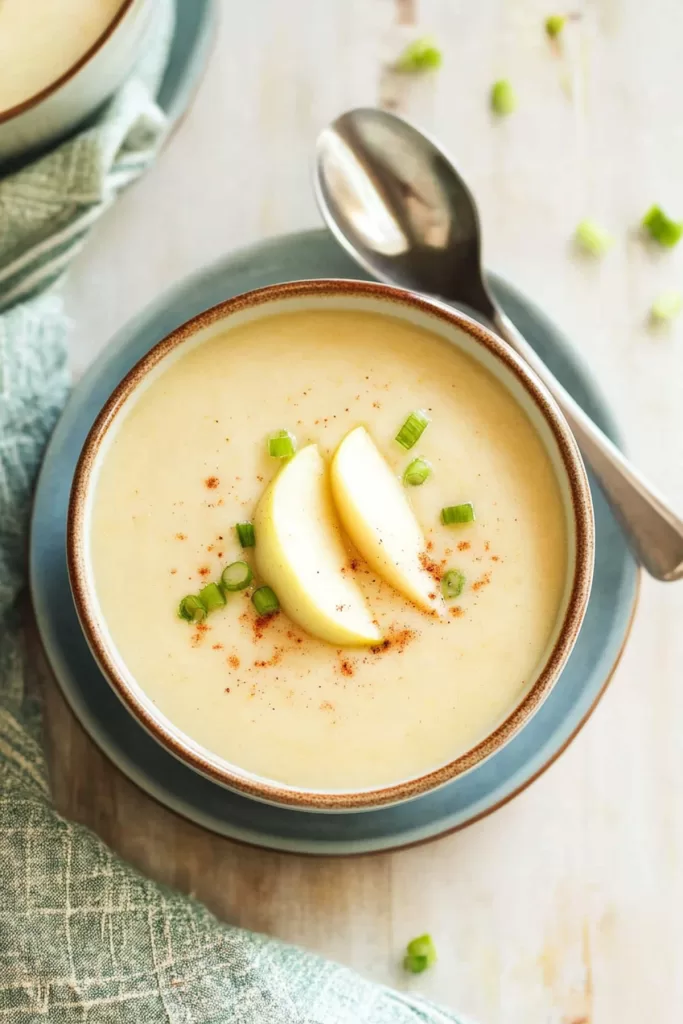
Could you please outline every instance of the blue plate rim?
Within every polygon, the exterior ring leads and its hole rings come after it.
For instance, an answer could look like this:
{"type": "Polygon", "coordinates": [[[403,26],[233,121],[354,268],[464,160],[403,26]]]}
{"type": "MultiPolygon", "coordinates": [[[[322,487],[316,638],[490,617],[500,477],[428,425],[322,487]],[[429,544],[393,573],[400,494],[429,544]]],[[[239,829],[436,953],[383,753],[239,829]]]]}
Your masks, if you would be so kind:
{"type": "MultiPolygon", "coordinates": [[[[637,606],[641,574],[637,573],[627,622],[623,630],[619,649],[590,705],[560,747],[547,756],[540,767],[497,801],[463,821],[428,835],[420,835],[428,826],[420,826],[413,830],[418,836],[412,839],[409,833],[398,843],[362,839],[352,841],[357,848],[325,848],[325,840],[293,840],[271,835],[271,830],[255,839],[253,830],[234,826],[229,833],[217,826],[215,818],[193,805],[188,814],[188,802],[175,793],[160,789],[119,749],[112,753],[112,745],[86,708],[63,683],[59,667],[60,661],[64,672],[64,661],[59,651],[45,649],[63,694],[78,719],[99,746],[119,769],[146,793],[167,809],[233,841],[258,848],[270,848],[299,855],[356,856],[408,848],[426,843],[464,828],[499,809],[524,790],[555,762],[576,736],[595,709],[614,674],[629,638],[637,606]],[[317,848],[301,849],[301,843],[307,842],[317,848]]],[[[115,358],[123,338],[133,336],[140,325],[151,322],[159,311],[168,308],[170,296],[191,289],[193,280],[201,280],[210,270],[230,261],[249,261],[266,248],[290,247],[296,240],[313,242],[330,237],[325,230],[295,233],[261,241],[229,254],[171,287],[124,327],[111,344],[81,380],[77,388],[79,393],[88,386],[90,378],[104,373],[115,358]]],[[[505,279],[496,275],[493,282],[498,281],[534,315],[543,328],[552,334],[554,343],[566,349],[564,355],[582,377],[582,382],[589,394],[600,406],[605,425],[612,436],[619,437],[608,406],[573,349],[547,315],[505,279]]],[[[31,586],[38,625],[42,636],[40,600],[36,600],[34,562],[31,558],[31,586]]],[[[337,842],[335,847],[344,847],[343,842],[337,842]]],[[[51,454],[51,443],[45,459],[51,454]]],[[[32,523],[32,555],[34,550],[32,523]]]]}

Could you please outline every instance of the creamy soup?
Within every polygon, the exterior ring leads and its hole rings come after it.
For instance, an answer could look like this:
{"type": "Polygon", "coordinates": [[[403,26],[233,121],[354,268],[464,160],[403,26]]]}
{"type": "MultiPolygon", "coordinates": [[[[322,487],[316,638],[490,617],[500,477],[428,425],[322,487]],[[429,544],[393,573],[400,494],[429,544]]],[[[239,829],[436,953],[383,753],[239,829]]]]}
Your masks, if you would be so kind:
{"type": "Polygon", "coordinates": [[[0,0],[0,113],[27,100],[52,84],[78,62],[109,26],[123,5],[124,0],[0,0]]]}
{"type": "Polygon", "coordinates": [[[141,391],[106,450],[95,488],[90,539],[96,590],[111,635],[130,671],[165,716],[194,740],[230,762],[272,780],[312,788],[361,788],[398,782],[449,762],[491,733],[527,691],[553,637],[563,599],[567,554],[566,522],[558,484],[546,452],[527,417],[502,385],[478,364],[436,335],[396,318],[363,312],[313,310],[259,318],[191,347],[141,391]],[[448,568],[461,570],[467,583],[440,618],[419,609],[378,578],[349,546],[344,570],[358,581],[384,640],[369,648],[336,647],[308,635],[282,613],[259,619],[246,589],[197,626],[177,618],[178,601],[219,577],[223,566],[254,553],[240,548],[233,525],[251,519],[262,492],[281,465],[266,452],[265,438],[279,428],[289,429],[300,445],[316,441],[323,456],[330,457],[345,433],[363,423],[398,477],[417,454],[429,460],[434,472],[423,485],[405,489],[425,534],[424,564],[437,582],[448,568]],[[411,409],[426,409],[432,422],[409,453],[394,441],[397,431],[411,409]],[[441,508],[472,501],[477,521],[465,525],[443,526],[441,508]]]}

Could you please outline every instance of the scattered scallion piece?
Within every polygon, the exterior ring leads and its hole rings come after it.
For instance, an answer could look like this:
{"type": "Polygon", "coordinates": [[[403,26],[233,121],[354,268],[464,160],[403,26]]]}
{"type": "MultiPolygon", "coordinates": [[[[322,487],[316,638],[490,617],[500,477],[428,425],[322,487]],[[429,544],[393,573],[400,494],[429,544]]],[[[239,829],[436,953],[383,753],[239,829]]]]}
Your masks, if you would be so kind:
{"type": "Polygon", "coordinates": [[[236,524],[235,528],[241,547],[244,548],[253,547],[255,544],[255,537],[254,528],[251,523],[246,522],[236,524]]]}
{"type": "Polygon", "coordinates": [[[425,934],[408,942],[407,951],[403,963],[405,969],[412,973],[421,973],[434,964],[437,960],[437,952],[432,938],[429,934],[425,934]]]}
{"type": "Polygon", "coordinates": [[[188,595],[181,600],[178,609],[178,616],[188,622],[197,623],[203,621],[207,614],[207,610],[200,598],[194,595],[188,595]]]}
{"type": "Polygon", "coordinates": [[[667,216],[659,206],[653,205],[643,217],[642,225],[656,242],[665,247],[674,247],[679,241],[683,233],[683,223],[674,221],[667,216]]]}
{"type": "Polygon", "coordinates": [[[680,291],[674,290],[670,290],[660,294],[653,303],[651,307],[650,313],[652,320],[661,323],[665,323],[671,320],[680,312],[683,307],[683,296],[680,291]]]}
{"type": "Polygon", "coordinates": [[[273,614],[279,610],[280,605],[277,597],[271,588],[267,586],[263,586],[256,589],[252,595],[252,601],[259,616],[265,616],[273,614]]]}
{"type": "Polygon", "coordinates": [[[465,575],[459,570],[447,570],[441,580],[441,589],[443,597],[447,600],[455,599],[462,594],[466,582],[465,575]]]}
{"type": "Polygon", "coordinates": [[[253,574],[249,565],[243,561],[235,561],[227,566],[223,571],[221,577],[221,584],[224,590],[231,592],[239,591],[247,587],[253,578],[253,574]]]}
{"type": "Polygon", "coordinates": [[[420,486],[429,478],[432,472],[431,464],[425,458],[419,457],[411,462],[407,467],[404,473],[403,480],[404,484],[411,486],[420,486]]]}
{"type": "Polygon", "coordinates": [[[429,418],[423,410],[414,410],[408,417],[400,429],[395,439],[404,449],[409,450],[415,445],[430,422],[429,418]]]}
{"type": "Polygon", "coordinates": [[[604,255],[613,244],[613,238],[604,228],[592,219],[584,219],[578,225],[575,232],[575,241],[584,252],[596,257],[604,255]]]}
{"type": "Polygon", "coordinates": [[[469,523],[474,521],[476,517],[472,503],[468,503],[470,502],[442,508],[441,513],[441,521],[443,525],[464,524],[469,523]]]}
{"type": "Polygon", "coordinates": [[[492,86],[490,99],[492,108],[495,113],[500,116],[506,116],[512,113],[517,107],[517,96],[509,80],[504,79],[496,82],[492,86]]]}
{"type": "Polygon", "coordinates": [[[226,605],[226,598],[218,584],[213,581],[201,589],[199,593],[199,599],[205,608],[208,614],[226,605]]]}
{"type": "Polygon", "coordinates": [[[271,457],[280,458],[288,458],[293,456],[296,450],[296,443],[294,437],[286,430],[279,430],[268,438],[268,452],[271,457]]]}
{"type": "Polygon", "coordinates": [[[545,25],[545,30],[549,38],[556,39],[562,32],[567,20],[565,15],[550,15],[546,18],[545,25]]]}
{"type": "Polygon", "coordinates": [[[420,72],[439,69],[442,62],[442,54],[431,37],[422,37],[408,44],[394,65],[396,70],[403,72],[420,72]]]}

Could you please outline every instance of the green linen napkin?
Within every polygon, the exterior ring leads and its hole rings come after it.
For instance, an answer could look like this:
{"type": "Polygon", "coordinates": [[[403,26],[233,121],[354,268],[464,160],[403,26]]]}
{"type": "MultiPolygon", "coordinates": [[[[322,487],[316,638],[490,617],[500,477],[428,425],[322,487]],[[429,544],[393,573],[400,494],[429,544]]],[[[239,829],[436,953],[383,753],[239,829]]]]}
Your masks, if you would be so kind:
{"type": "Polygon", "coordinates": [[[66,323],[56,286],[92,227],[123,187],[141,174],[154,159],[165,131],[164,116],[152,100],[161,74],[172,22],[170,1],[164,7],[157,48],[115,98],[97,124],[28,167],[0,181],[0,763],[0,1017],[12,1023],[48,1019],[54,1024],[124,1024],[235,1022],[239,1024],[371,1024],[446,1024],[458,1019],[415,996],[403,995],[369,983],[345,969],[268,938],[223,925],[197,902],[150,882],[117,858],[93,833],[60,817],[52,806],[41,739],[39,708],[30,700],[30,661],[22,625],[26,576],[26,547],[31,494],[44,447],[67,395],[66,323]]]}

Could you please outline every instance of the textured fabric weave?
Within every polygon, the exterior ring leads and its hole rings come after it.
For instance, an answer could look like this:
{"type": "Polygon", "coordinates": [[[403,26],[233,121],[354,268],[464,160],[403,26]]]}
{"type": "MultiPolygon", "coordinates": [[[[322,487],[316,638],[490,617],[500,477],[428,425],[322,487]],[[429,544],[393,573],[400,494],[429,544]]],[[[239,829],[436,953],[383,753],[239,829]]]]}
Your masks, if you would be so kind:
{"type": "Polygon", "coordinates": [[[61,818],[52,807],[41,740],[39,709],[27,698],[29,665],[22,628],[22,594],[26,581],[26,548],[31,493],[44,447],[67,395],[66,323],[56,285],[93,225],[122,189],[152,162],[164,134],[164,117],[151,99],[161,71],[171,20],[170,7],[156,53],[148,55],[145,68],[121,91],[99,123],[33,165],[0,182],[0,432],[0,1019],[15,1022],[48,1020],[54,1024],[130,1024],[234,1022],[238,1024],[410,1024],[446,1024],[457,1019],[421,1001],[366,982],[348,970],[269,939],[221,924],[197,902],[151,883],[122,862],[92,833],[61,818]]]}

